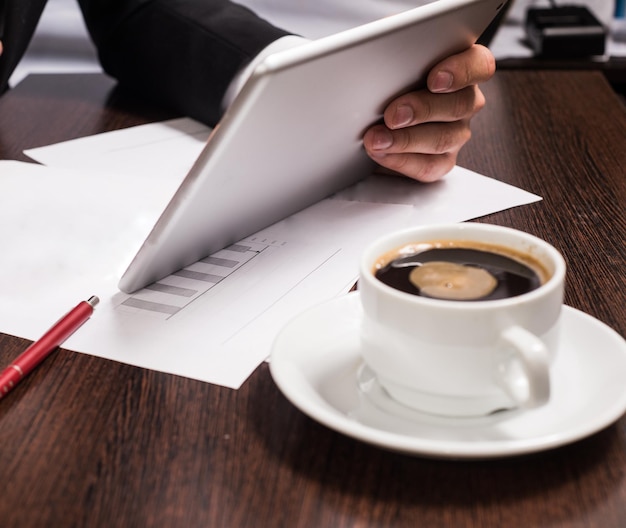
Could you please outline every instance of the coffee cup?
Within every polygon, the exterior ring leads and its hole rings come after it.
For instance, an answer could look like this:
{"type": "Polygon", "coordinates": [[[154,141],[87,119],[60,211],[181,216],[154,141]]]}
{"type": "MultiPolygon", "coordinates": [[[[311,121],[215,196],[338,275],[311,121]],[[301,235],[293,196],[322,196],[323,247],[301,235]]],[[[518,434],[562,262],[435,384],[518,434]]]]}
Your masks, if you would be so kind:
{"type": "Polygon", "coordinates": [[[408,407],[432,414],[457,417],[482,416],[501,410],[516,408],[530,409],[548,403],[550,395],[550,368],[557,351],[566,266],[560,253],[544,240],[512,228],[476,223],[462,223],[415,227],[387,235],[372,243],[363,254],[360,265],[359,289],[363,312],[360,333],[363,359],[389,397],[408,407]]]}

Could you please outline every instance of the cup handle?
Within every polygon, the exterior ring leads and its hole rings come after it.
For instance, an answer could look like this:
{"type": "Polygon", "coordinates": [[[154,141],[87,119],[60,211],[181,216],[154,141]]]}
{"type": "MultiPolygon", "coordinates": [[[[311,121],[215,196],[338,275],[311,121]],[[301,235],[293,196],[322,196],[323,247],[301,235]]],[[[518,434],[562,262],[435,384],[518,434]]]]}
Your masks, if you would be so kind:
{"type": "Polygon", "coordinates": [[[504,331],[501,337],[505,344],[509,345],[506,350],[497,358],[496,369],[498,380],[505,391],[521,408],[533,408],[546,404],[550,397],[550,378],[549,373],[550,357],[546,345],[536,336],[530,332],[518,326],[513,326],[504,331]]]}

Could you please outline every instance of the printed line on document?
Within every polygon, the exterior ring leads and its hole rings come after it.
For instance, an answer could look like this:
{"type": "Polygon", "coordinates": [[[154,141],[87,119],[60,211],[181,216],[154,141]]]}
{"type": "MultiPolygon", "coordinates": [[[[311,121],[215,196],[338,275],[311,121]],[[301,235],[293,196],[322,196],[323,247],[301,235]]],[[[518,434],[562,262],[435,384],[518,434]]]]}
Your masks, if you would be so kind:
{"type": "Polygon", "coordinates": [[[299,285],[333,258],[343,250],[339,248],[320,263],[313,269],[292,286],[292,287],[282,295],[276,299],[260,313],[240,328],[222,343],[223,344],[227,343],[243,330],[275,305],[291,292],[296,287],[299,285]]]}
{"type": "Polygon", "coordinates": [[[178,313],[212,288],[237,271],[261,254],[271,246],[283,246],[284,244],[277,241],[265,241],[261,243],[247,239],[236,244],[231,245],[140,290],[121,303],[118,308],[128,311],[150,315],[163,319],[168,319],[178,313]]]}

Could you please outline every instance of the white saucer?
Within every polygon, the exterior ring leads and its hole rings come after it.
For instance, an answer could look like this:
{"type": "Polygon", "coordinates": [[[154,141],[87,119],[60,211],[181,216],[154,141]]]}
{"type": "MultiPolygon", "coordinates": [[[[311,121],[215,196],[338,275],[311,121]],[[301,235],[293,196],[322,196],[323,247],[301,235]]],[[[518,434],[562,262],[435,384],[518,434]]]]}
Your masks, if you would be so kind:
{"type": "Polygon", "coordinates": [[[270,360],[271,374],[279,388],[292,403],[309,416],[330,428],[357,439],[387,449],[417,455],[450,458],[489,458],[525,454],[552,448],[576,441],[600,430],[617,420],[626,410],[626,341],[616,332],[591,316],[567,306],[563,310],[563,338],[552,372],[552,395],[549,403],[539,409],[528,411],[508,411],[481,418],[444,418],[418,412],[397,403],[378,387],[375,378],[363,364],[359,349],[360,299],[356,292],[310,309],[289,322],[276,339],[270,360]]]}

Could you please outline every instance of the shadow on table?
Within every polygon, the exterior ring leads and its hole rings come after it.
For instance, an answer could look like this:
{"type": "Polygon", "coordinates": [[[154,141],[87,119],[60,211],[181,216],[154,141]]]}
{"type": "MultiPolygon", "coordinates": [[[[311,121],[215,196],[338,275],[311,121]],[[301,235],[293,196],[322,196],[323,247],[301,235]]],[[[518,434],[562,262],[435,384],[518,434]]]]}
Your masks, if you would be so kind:
{"type": "Polygon", "coordinates": [[[498,509],[500,515],[524,515],[524,525],[533,526],[582,517],[587,512],[591,512],[608,499],[621,484],[622,474],[611,469],[611,460],[621,456],[624,444],[624,433],[619,425],[614,425],[588,438],[560,448],[534,454],[506,458],[475,461],[460,461],[415,457],[383,450],[335,432],[305,416],[278,393],[274,402],[265,401],[264,408],[272,403],[272,414],[252,412],[249,418],[269,453],[291,467],[297,480],[316,483],[315,488],[325,498],[340,495],[345,502],[367,504],[366,508],[379,508],[397,510],[395,515],[406,520],[423,516],[426,510],[440,515],[451,510],[487,510],[491,516],[498,509]],[[287,431],[286,435],[276,435],[276,431],[287,431]],[[532,501],[531,511],[525,510],[532,501]]]}

